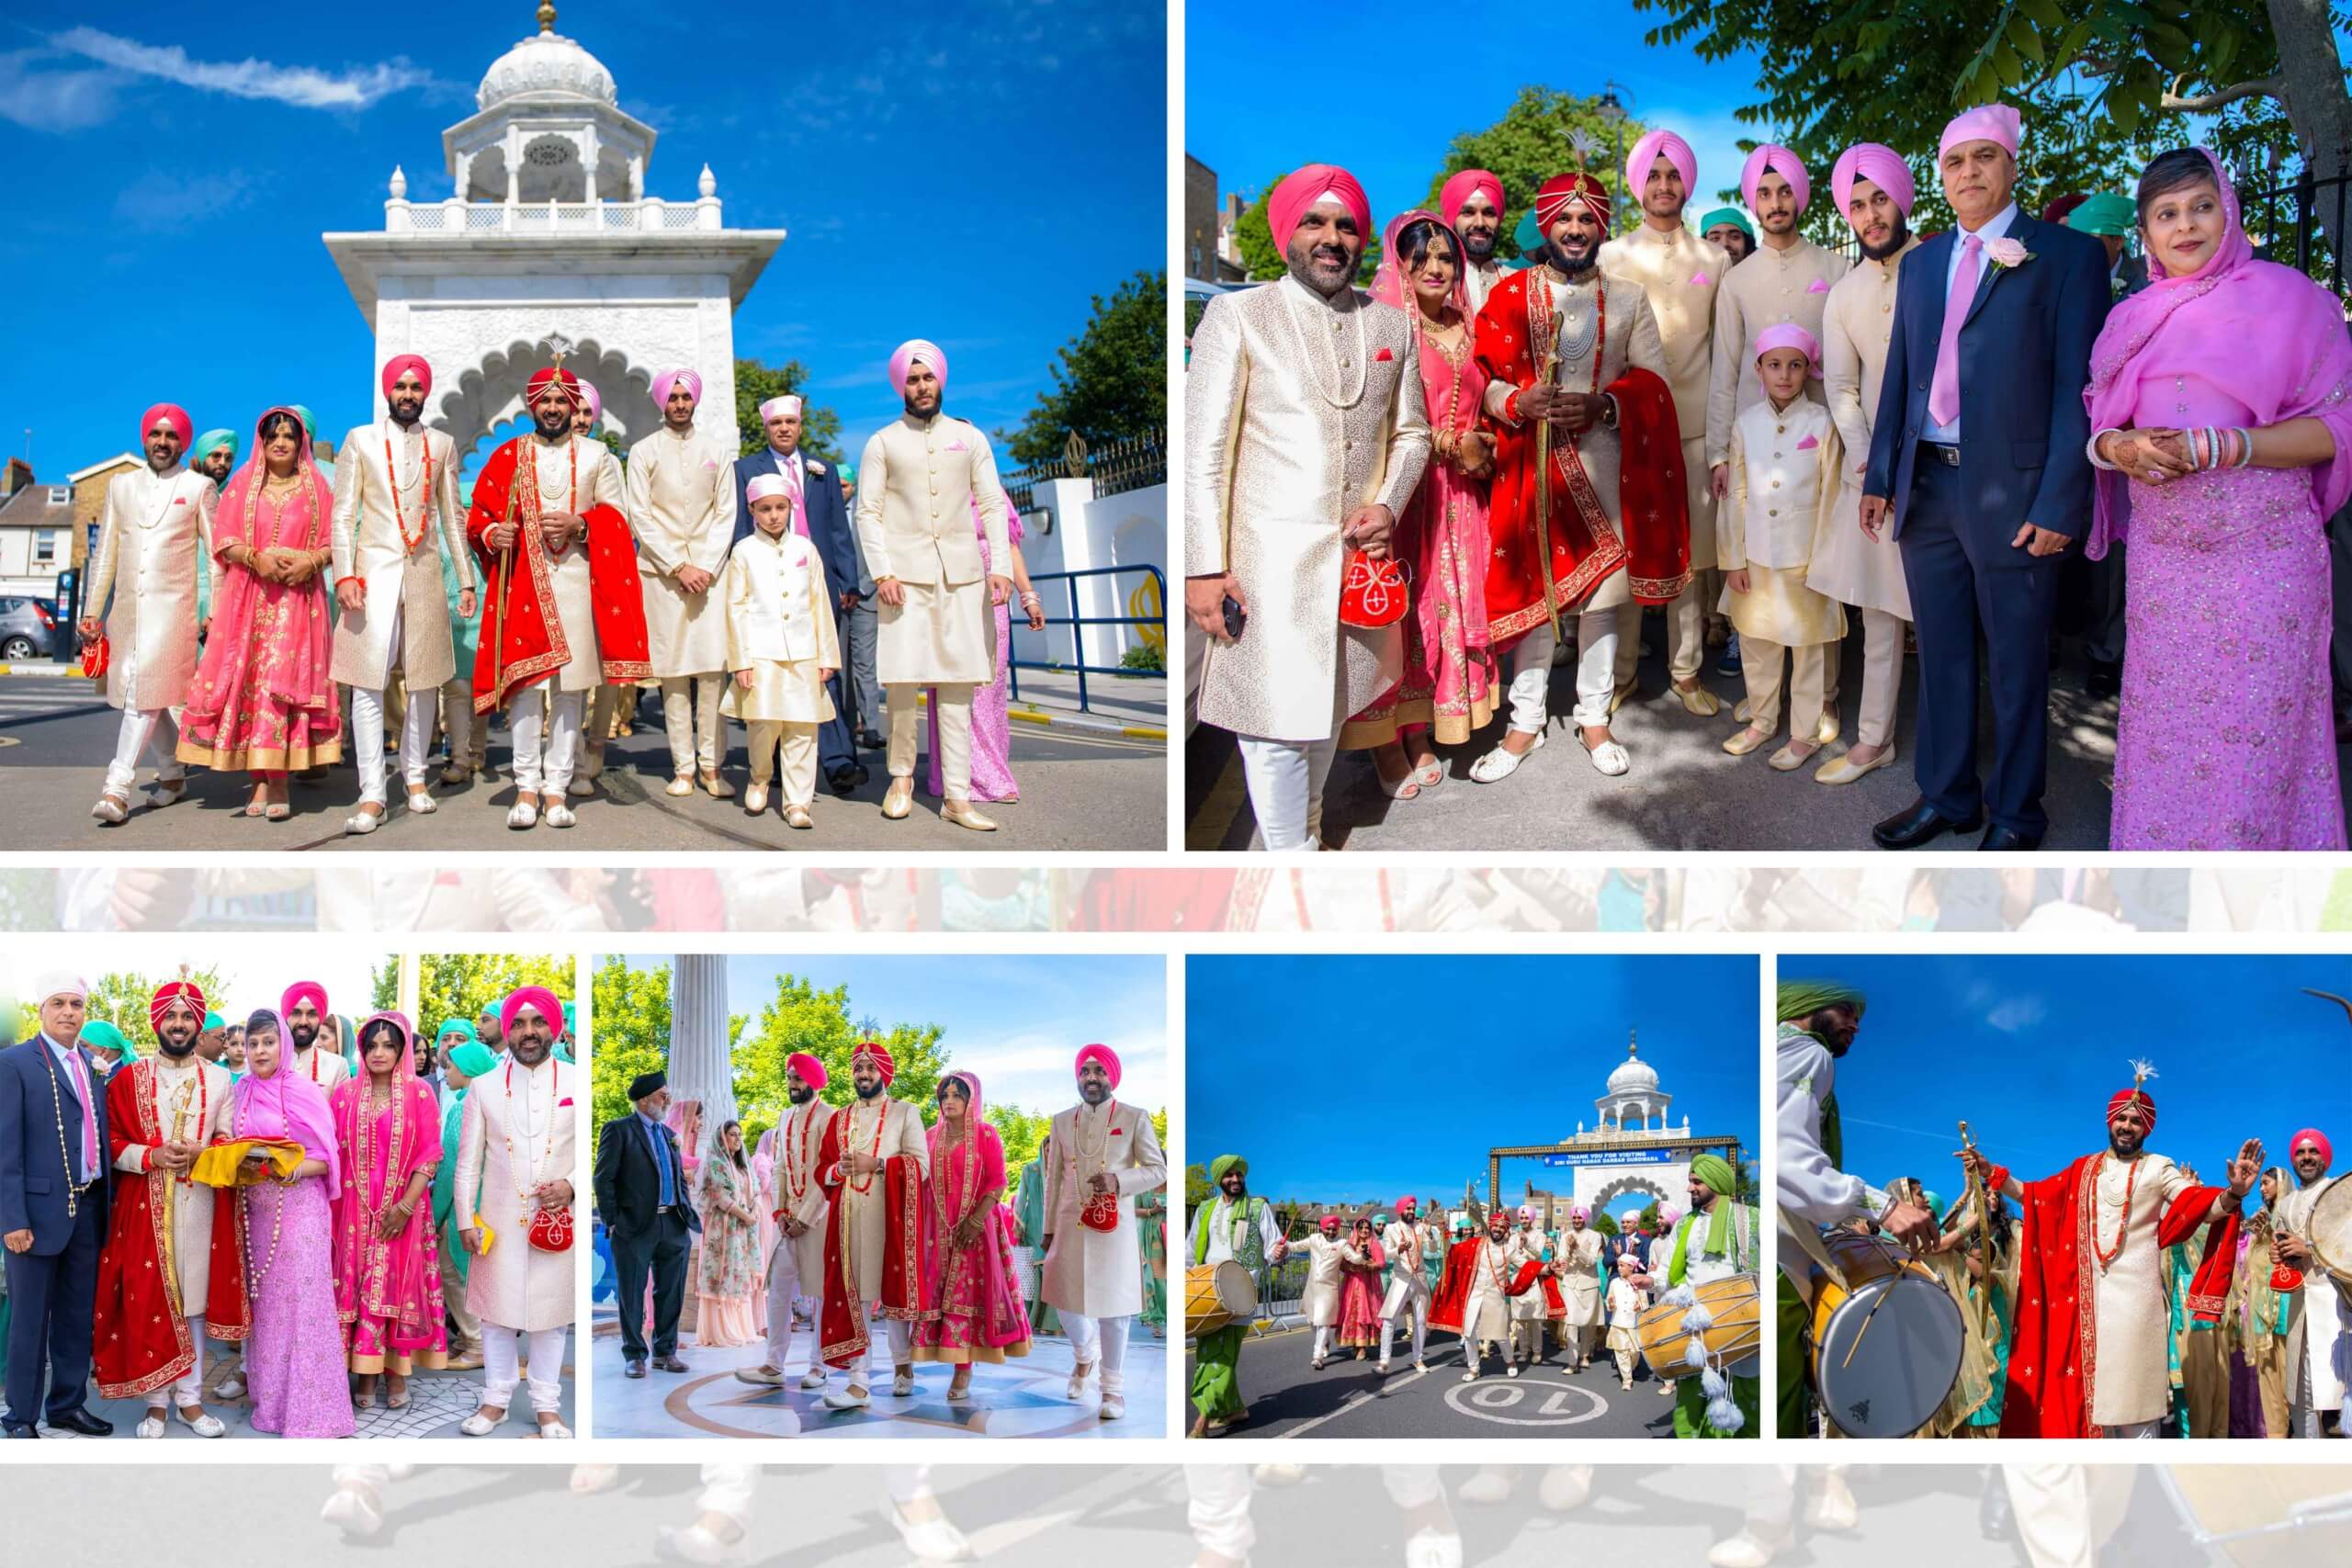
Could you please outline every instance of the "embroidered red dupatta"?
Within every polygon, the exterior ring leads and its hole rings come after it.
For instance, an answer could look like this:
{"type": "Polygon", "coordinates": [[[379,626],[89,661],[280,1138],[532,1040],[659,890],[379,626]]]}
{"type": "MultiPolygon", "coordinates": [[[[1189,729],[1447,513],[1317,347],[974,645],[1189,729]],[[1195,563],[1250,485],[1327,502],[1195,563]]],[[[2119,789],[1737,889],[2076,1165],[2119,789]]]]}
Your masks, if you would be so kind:
{"type": "MultiPolygon", "coordinates": [[[[816,1163],[828,1201],[824,1250],[825,1266],[819,1325],[821,1360],[843,1370],[862,1363],[870,1339],[865,1303],[857,1300],[857,1258],[847,1218],[847,1181],[842,1134],[849,1122],[847,1108],[841,1108],[828,1120],[816,1163]]],[[[927,1208],[928,1190],[920,1160],[899,1154],[887,1158],[872,1180],[879,1184],[887,1210],[879,1317],[912,1322],[922,1316],[932,1269],[933,1224],[927,1208]]]]}

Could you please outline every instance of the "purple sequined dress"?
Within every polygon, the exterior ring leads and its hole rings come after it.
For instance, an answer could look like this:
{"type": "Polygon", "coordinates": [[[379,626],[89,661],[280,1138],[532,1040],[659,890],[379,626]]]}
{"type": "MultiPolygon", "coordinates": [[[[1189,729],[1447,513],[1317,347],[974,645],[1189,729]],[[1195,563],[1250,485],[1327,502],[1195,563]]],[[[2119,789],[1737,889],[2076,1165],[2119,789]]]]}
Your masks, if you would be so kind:
{"type": "MultiPolygon", "coordinates": [[[[973,696],[969,798],[975,802],[1015,802],[1019,793],[1010,761],[1009,677],[1011,655],[1010,601],[993,607],[996,680],[975,689],[973,696]]],[[[944,795],[934,693],[926,712],[929,738],[927,792],[935,797],[944,795]]],[[[1008,511],[1009,541],[1016,549],[1023,537],[1018,516],[1008,511]]],[[[986,572],[996,573],[984,529],[978,539],[986,572]]]]}
{"type": "Polygon", "coordinates": [[[345,1438],[356,1430],[332,1269],[332,1214],[323,1179],[313,1176],[286,1186],[269,1180],[239,1189],[248,1235],[253,1324],[243,1356],[252,1403],[251,1424],[256,1431],[289,1438],[345,1438]]]}
{"type": "Polygon", "coordinates": [[[2346,844],[2332,711],[2329,650],[2332,606],[2328,549],[2309,470],[2249,468],[2194,475],[2160,485],[2131,483],[2131,533],[2125,555],[2127,629],[2109,848],[2119,850],[2342,850],[2346,844]]]}

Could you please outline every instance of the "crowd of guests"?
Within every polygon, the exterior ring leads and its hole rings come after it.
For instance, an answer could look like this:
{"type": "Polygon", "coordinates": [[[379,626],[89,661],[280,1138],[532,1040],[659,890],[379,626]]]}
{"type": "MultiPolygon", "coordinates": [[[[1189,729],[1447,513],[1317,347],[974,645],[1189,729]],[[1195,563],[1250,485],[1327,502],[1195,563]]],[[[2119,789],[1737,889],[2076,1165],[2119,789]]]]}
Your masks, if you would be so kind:
{"type": "Polygon", "coordinates": [[[2020,186],[2020,116],[1996,104],[1955,117],[1934,149],[1847,148],[1826,182],[1860,260],[1804,237],[1814,175],[1786,146],[1759,145],[1738,172],[1745,208],[1686,216],[1701,177],[1690,145],[1670,130],[1642,135],[1623,168],[1624,215],[1598,177],[1578,170],[1515,194],[1485,169],[1453,171],[1435,206],[1389,219],[1368,295],[1353,288],[1374,219],[1360,184],[1342,167],[1311,163],[1277,185],[1267,208],[1285,276],[1211,300],[1190,343],[1186,503],[1187,612],[1204,643],[1199,716],[1236,733],[1253,811],[1270,851],[1319,847],[1323,784],[1337,751],[1369,749],[1382,792],[1404,803],[1455,776],[1498,785],[1545,739],[1551,664],[1573,662],[1574,737],[1605,776],[1634,765],[1611,717],[1634,693],[1645,610],[1657,610],[1673,697],[1689,718],[1713,721],[1724,705],[1700,679],[1709,658],[1745,684],[1722,749],[1836,787],[1897,763],[1894,725],[1907,653],[1917,658],[1917,801],[1871,831],[1889,850],[1979,832],[1985,850],[2037,849],[2044,836],[2052,652],[2062,622],[2082,623],[2091,694],[2119,699],[2110,848],[2153,850],[2341,849],[2326,524],[2352,494],[2352,344],[2342,300],[2296,270],[2257,257],[2227,171],[2200,148],[2154,158],[2132,192],[2046,193],[2036,218],[2020,186]],[[1942,234],[1913,233],[1914,158],[1932,168],[1958,222],[1942,234]],[[1856,736],[1842,748],[1839,659],[1853,617],[1862,631],[1856,736]],[[1978,708],[1990,692],[1990,772],[1979,771],[1978,708]]]}
{"type": "Polygon", "coordinates": [[[1115,1099],[1122,1066],[1109,1045],[1088,1044],[1074,1061],[1078,1104],[1058,1113],[1027,1167],[1010,1167],[977,1071],[958,1066],[939,1076],[927,1127],[922,1106],[888,1096],[897,1064],[880,1042],[857,1044],[835,1103],[821,1098],[833,1078],[814,1055],[793,1053],[784,1076],[788,1109],[778,1122],[748,1138],[741,1120],[707,1118],[702,1100],[673,1097],[665,1072],[646,1072],[629,1085],[633,1111],[600,1129],[595,1172],[597,1212],[617,1283],[623,1373],[630,1379],[689,1370],[678,1350],[688,1286],[696,1297],[693,1340],[704,1348],[763,1348],[763,1359],[733,1374],[756,1386],[795,1386],[829,1411],[866,1408],[887,1352],[893,1399],[915,1395],[917,1362],[950,1365],[947,1403],[967,1404],[974,1368],[1027,1357],[1037,1335],[1062,1334],[1074,1352],[1067,1398],[1080,1403],[1094,1383],[1102,1420],[1125,1416],[1125,1350],[1136,1317],[1162,1337],[1166,1319],[1165,1163],[1148,1113],[1115,1099]],[[802,1373],[792,1378],[787,1366],[801,1331],[809,1334],[802,1373]]]}
{"type": "Polygon", "coordinates": [[[598,435],[604,410],[596,389],[560,365],[529,382],[531,432],[494,448],[463,502],[452,438],[424,423],[434,371],[419,355],[397,355],[382,368],[383,417],[350,432],[325,462],[309,411],[287,404],[259,417],[242,465],[236,431],[195,432],[182,407],[159,402],[140,422],[143,464],[110,480],[79,624],[85,662],[123,719],[93,817],[109,825],[183,799],[190,764],[252,775],[245,815],[277,822],[292,815],[291,778],[320,782],[350,748],[360,787],[345,832],[372,833],[390,811],[388,753],[397,753],[409,811],[433,812],[436,736],[445,789],[487,774],[486,729],[503,710],[514,738],[512,829],[572,826],[571,798],[596,794],[607,739],[629,732],[640,686],[658,688],[672,766],[667,793],[729,798],[728,718],[745,725],[750,756],[744,807],[763,814],[774,785],[787,826],[810,828],[818,779],[847,796],[868,778],[861,750],[887,750],[886,817],[910,812],[921,705],[929,705],[928,785],[949,819],[980,831],[995,826],[973,803],[1018,799],[1009,761],[1010,605],[1016,590],[1026,624],[1044,626],[986,434],[942,411],[948,360],[938,345],[916,339],[889,361],[904,416],[869,440],[855,468],[803,451],[804,400],[787,393],[761,404],[766,445],[742,453],[729,409],[698,424],[703,381],[692,368],[656,376],[650,390],[664,422],[620,457],[598,435]],[[164,754],[143,791],[138,770],[158,742],[164,754]]]}
{"type": "Polygon", "coordinates": [[[425,1036],[400,1011],[381,1010],[353,1026],[311,980],[232,1023],[190,979],[164,983],[148,1003],[154,1052],[141,1055],[118,1025],[88,1013],[89,988],[77,975],[44,976],[28,1037],[0,1048],[0,1235],[6,1235],[6,1438],[112,1434],[114,1424],[87,1409],[87,1398],[144,1401],[137,1437],[162,1439],[175,1420],[200,1438],[227,1433],[207,1399],[244,1406],[253,1431],[287,1438],[350,1437],[366,1409],[407,1407],[417,1371],[481,1370],[480,1404],[459,1427],[469,1437],[497,1431],[526,1371],[538,1436],[570,1437],[560,1413],[563,1346],[571,1317],[571,1010],[541,986],[519,987],[477,1021],[454,1018],[425,1036]]]}

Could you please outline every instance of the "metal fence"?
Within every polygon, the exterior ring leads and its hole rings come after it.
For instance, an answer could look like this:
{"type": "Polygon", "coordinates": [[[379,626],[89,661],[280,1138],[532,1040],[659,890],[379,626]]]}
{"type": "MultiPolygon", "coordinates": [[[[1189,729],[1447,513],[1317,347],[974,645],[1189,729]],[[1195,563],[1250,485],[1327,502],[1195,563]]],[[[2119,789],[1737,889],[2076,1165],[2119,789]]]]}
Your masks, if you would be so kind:
{"type": "Polygon", "coordinates": [[[2344,235],[2352,209],[2352,172],[2315,180],[2307,168],[2296,181],[2267,191],[2240,193],[2243,222],[2258,257],[2297,268],[2344,300],[2346,295],[2345,259],[2328,234],[2344,235]]]}
{"type": "MultiPolygon", "coordinates": [[[[1031,585],[1044,602],[1046,583],[1062,582],[1069,613],[1063,616],[1046,615],[1046,633],[1061,625],[1071,627],[1073,662],[1014,658],[1010,660],[1009,688],[1012,700],[1020,699],[1020,671],[1024,669],[1077,673],[1080,710],[1091,713],[1089,675],[1115,678],[1159,677],[1162,672],[1084,663],[1084,627],[1098,626],[1131,626],[1158,631],[1160,648],[1165,648],[1165,593],[1163,574],[1153,566],[1120,566],[1032,575],[1031,585]],[[1078,584],[1080,579],[1137,575],[1147,580],[1152,590],[1149,602],[1161,607],[1159,615],[1136,614],[1091,617],[1080,614],[1078,584]]],[[[1026,630],[1026,623],[1015,615],[1016,628],[1026,630]]]]}
{"type": "Polygon", "coordinates": [[[1091,478],[1097,499],[1166,482],[1168,470],[1165,434],[1155,430],[1091,448],[1074,432],[1070,434],[1061,460],[1034,465],[1001,475],[1001,483],[1016,510],[1025,513],[1035,510],[1035,488],[1044,481],[1065,479],[1091,478]]]}

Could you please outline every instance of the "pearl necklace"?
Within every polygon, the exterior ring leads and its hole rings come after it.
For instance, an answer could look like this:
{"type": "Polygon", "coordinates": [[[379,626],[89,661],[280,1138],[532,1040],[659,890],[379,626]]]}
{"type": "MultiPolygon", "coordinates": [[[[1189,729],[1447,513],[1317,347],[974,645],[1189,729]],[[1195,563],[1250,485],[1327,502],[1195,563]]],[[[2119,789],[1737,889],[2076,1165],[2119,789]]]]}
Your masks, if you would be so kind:
{"type": "MultiPolygon", "coordinates": [[[[521,1135],[528,1157],[522,1165],[524,1179],[515,1183],[518,1197],[527,1203],[543,1179],[539,1172],[551,1158],[556,1120],[552,1108],[555,1073],[550,1072],[550,1111],[544,1130],[533,1131],[530,1124],[535,1071],[526,1067],[523,1101],[525,1121],[521,1135]],[[529,1145],[534,1138],[544,1139],[538,1153],[529,1155],[529,1145]]],[[[511,1179],[517,1168],[514,1153],[516,1133],[514,1114],[516,1099],[513,1091],[514,1061],[508,1060],[503,1080],[506,1100],[503,1114],[503,1141],[511,1179]]]]}
{"type": "MultiPolygon", "coordinates": [[[[1344,367],[1334,364],[1333,376],[1341,395],[1336,396],[1324,386],[1321,369],[1306,330],[1298,318],[1296,304],[1288,291],[1281,293],[1285,313],[1298,340],[1306,376],[1317,396],[1334,408],[1350,408],[1361,401],[1367,385],[1369,367],[1366,358],[1368,341],[1361,305],[1342,312],[1353,317],[1355,326],[1355,389],[1347,392],[1344,367]]],[[[1283,289],[1283,284],[1275,284],[1278,292],[1283,289]]],[[[1336,359],[1336,344],[1331,355],[1336,359]]]]}
{"type": "MultiPolygon", "coordinates": [[[[876,1123],[870,1155],[877,1156],[888,1118],[889,1100],[885,1098],[880,1100],[881,1110],[876,1123]]],[[[848,1130],[842,1140],[844,1146],[844,1160],[848,1151],[847,1146],[857,1135],[857,1114],[868,1101],[861,1100],[842,1109],[849,1121],[848,1130]]],[[[868,1173],[861,1186],[856,1180],[844,1177],[845,1183],[851,1190],[862,1195],[871,1192],[878,1169],[876,1173],[868,1173]]]]}

